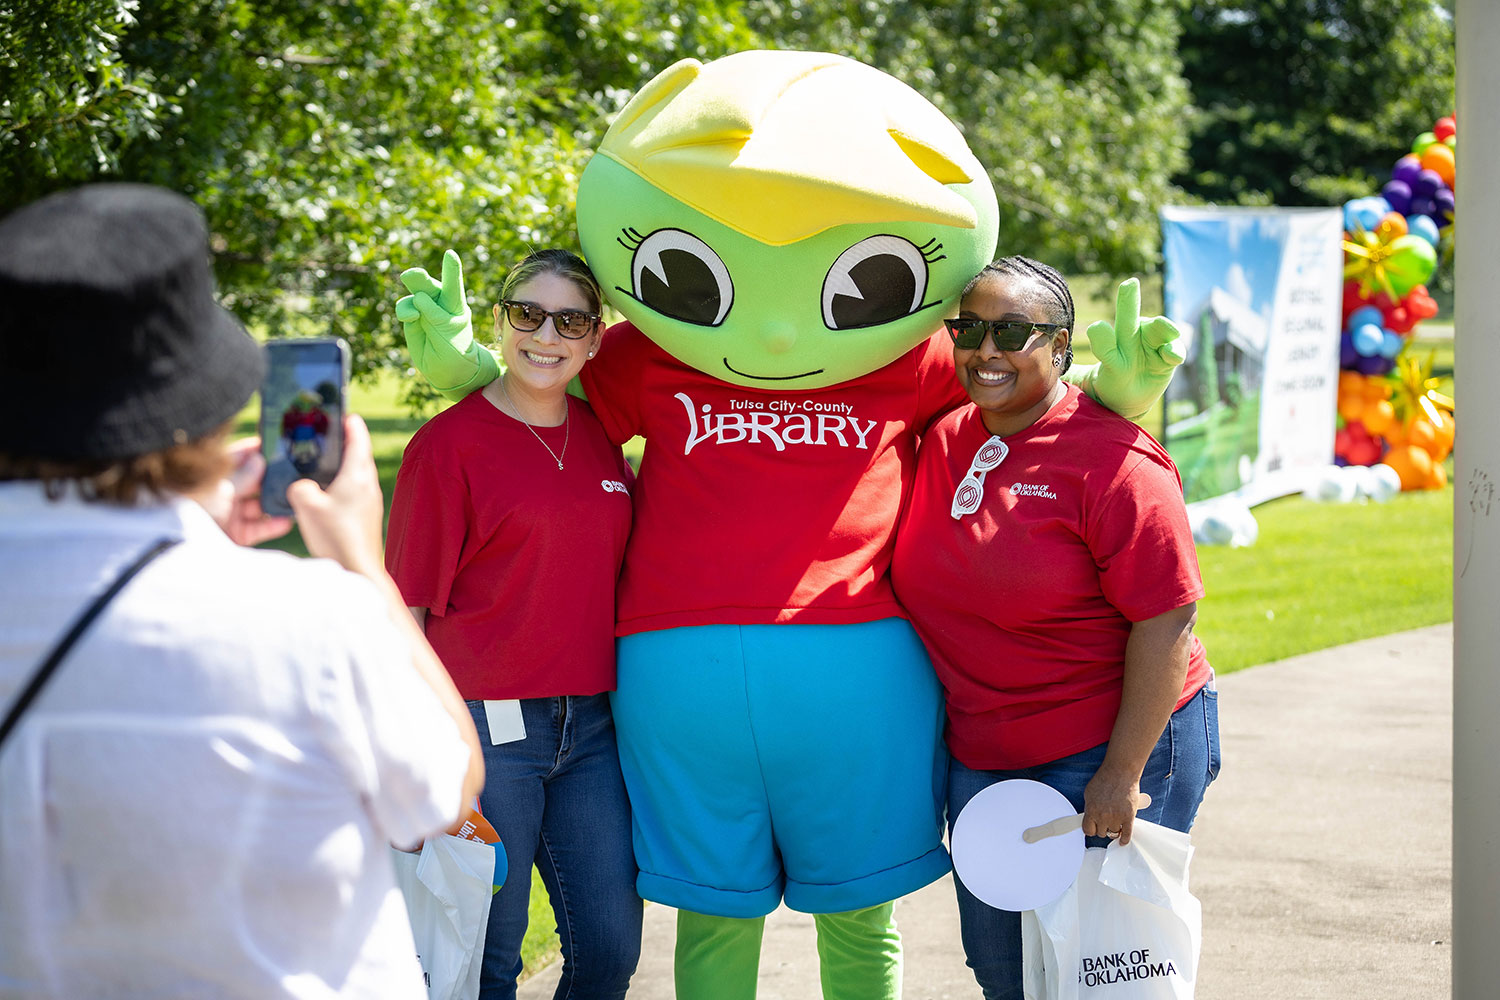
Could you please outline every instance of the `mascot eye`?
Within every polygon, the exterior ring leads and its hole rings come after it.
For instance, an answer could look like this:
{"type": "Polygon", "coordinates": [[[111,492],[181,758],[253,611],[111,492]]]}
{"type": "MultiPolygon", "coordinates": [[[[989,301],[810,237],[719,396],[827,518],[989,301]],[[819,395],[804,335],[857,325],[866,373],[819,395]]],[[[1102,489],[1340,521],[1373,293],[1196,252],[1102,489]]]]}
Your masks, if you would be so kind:
{"type": "Polygon", "coordinates": [[[942,245],[931,242],[920,248],[906,239],[891,235],[877,235],[860,241],[840,254],[825,278],[822,294],[822,311],[825,324],[833,330],[851,329],[885,324],[911,314],[921,307],[927,286],[929,263],[942,258],[936,255],[942,245]]]}
{"type": "Polygon", "coordinates": [[[714,250],[696,236],[678,229],[660,229],[646,236],[635,246],[632,262],[633,293],[636,298],[662,314],[685,322],[707,326],[718,326],[728,313],[733,301],[733,285],[727,268],[714,250]]]}

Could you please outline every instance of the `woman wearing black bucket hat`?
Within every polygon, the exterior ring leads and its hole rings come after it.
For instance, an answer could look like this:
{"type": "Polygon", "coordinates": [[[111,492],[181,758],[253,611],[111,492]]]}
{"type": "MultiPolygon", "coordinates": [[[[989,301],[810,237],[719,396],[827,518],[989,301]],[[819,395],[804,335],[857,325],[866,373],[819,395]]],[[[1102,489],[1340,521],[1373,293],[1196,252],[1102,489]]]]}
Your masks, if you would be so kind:
{"type": "Polygon", "coordinates": [[[410,843],[454,823],[483,780],[479,749],[469,714],[381,566],[381,497],[364,424],[349,417],[344,465],[327,492],[304,480],[288,492],[310,550],[333,563],[236,547],[286,532],[289,521],[262,517],[256,497],[262,466],[252,442],[227,445],[227,424],[258,387],[264,364],[258,346],[214,300],[202,213],[181,195],[137,185],[99,185],[53,195],[0,220],[0,712],[0,994],[9,997],[144,996],[425,996],[403,905],[384,854],[386,842],[410,843]]]}

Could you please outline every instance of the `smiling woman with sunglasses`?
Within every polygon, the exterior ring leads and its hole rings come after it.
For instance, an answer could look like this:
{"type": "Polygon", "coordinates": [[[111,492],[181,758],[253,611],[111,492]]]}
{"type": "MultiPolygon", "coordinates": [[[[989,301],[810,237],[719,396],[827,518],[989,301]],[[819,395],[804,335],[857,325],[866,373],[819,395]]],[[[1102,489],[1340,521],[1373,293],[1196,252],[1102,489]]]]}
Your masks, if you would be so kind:
{"type": "MultiPolygon", "coordinates": [[[[990,264],[964,291],[959,318],[947,321],[958,378],[973,402],[939,421],[922,439],[912,500],[900,524],[892,566],[894,587],[929,652],[946,692],[950,765],[947,806],[950,825],[972,796],[996,781],[1023,777],[1056,787],[1083,815],[1083,830],[1094,846],[1129,842],[1135,816],[1185,832],[1219,766],[1217,707],[1210,666],[1192,627],[1203,591],[1176,468],[1163,448],[1139,427],[1100,406],[1060,379],[1072,361],[1073,303],[1064,280],[1052,267],[1014,256],[990,264]]],[[[1022,997],[1020,914],[989,908],[955,879],[965,953],[987,1000],[1022,997]]]]}
{"type": "MultiPolygon", "coordinates": [[[[567,395],[567,387],[599,347],[600,288],[581,258],[561,249],[530,254],[508,273],[494,317],[505,374],[429,421],[414,436],[403,456],[390,514],[387,565],[469,706],[485,750],[486,778],[480,809],[499,833],[510,860],[509,877],[492,901],[481,972],[481,998],[514,998],[534,860],[553,903],[564,959],[557,997],[616,998],[624,995],[639,955],[642,905],[634,887],[637,871],[608,695],[615,688],[615,585],[631,523],[629,469],[586,403],[567,395]]],[[[463,302],[457,257],[445,262],[443,294],[463,302]]]]}

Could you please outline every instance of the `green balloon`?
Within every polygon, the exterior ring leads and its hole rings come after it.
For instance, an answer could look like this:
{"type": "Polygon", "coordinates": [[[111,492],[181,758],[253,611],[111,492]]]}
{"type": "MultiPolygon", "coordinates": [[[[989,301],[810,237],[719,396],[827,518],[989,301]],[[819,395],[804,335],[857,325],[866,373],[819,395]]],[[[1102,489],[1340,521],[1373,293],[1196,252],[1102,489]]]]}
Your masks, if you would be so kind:
{"type": "Polygon", "coordinates": [[[1419,155],[1429,146],[1439,141],[1433,132],[1430,131],[1419,134],[1414,140],[1411,148],[1413,153],[1419,155]]]}
{"type": "Polygon", "coordinates": [[[1403,298],[1417,285],[1425,283],[1436,268],[1436,251],[1433,245],[1420,236],[1408,234],[1391,242],[1389,255],[1385,259],[1385,272],[1396,298],[1403,298]]]}

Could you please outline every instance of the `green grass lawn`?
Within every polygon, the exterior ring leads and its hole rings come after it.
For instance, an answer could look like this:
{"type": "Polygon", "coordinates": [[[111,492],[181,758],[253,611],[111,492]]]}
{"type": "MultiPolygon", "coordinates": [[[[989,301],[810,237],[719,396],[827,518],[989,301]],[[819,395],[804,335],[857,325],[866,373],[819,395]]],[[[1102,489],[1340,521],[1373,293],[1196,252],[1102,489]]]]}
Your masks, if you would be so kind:
{"type": "MultiPolygon", "coordinates": [[[[1386,504],[1319,504],[1292,497],[1255,508],[1260,530],[1256,545],[1242,549],[1204,548],[1198,552],[1208,594],[1199,606],[1198,632],[1217,671],[1227,672],[1344,642],[1452,620],[1452,488],[1443,491],[1402,494],[1386,504]]],[[[398,401],[399,376],[390,373],[351,388],[351,407],[364,416],[370,428],[387,506],[403,448],[423,419],[407,413],[398,401]]],[[[522,956],[529,975],[556,955],[557,942],[553,916],[538,875],[533,871],[529,929],[522,956]]],[[[1112,313],[1112,283],[1101,283],[1102,292],[1094,297],[1108,304],[1091,316],[1079,305],[1079,326],[1112,313]]],[[[241,433],[254,433],[256,406],[254,400],[238,421],[241,433]]],[[[1159,311],[1159,282],[1155,282],[1155,305],[1149,281],[1142,298],[1145,312],[1159,311]]],[[[1444,353],[1437,373],[1452,376],[1452,350],[1450,342],[1437,345],[1444,353]]],[[[275,546],[306,554],[296,532],[275,546]]],[[[1159,409],[1141,420],[1147,428],[1159,427],[1159,409]]],[[[640,441],[626,447],[638,459],[640,441]]],[[[1091,360],[1083,344],[1081,360],[1091,360]]]]}

